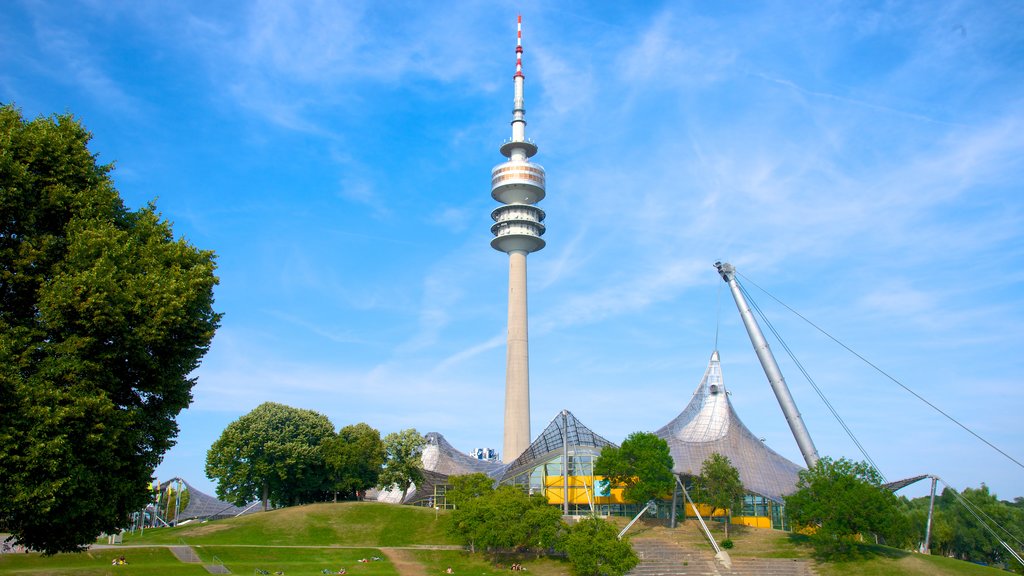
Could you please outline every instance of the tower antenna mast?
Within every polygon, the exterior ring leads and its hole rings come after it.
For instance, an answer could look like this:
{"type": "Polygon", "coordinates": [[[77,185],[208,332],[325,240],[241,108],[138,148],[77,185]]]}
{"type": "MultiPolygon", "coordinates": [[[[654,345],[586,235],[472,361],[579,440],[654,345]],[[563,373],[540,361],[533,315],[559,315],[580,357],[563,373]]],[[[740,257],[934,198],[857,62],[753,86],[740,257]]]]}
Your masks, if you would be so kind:
{"type": "Polygon", "coordinates": [[[545,197],[545,172],[543,167],[529,161],[537,153],[537,146],[525,137],[524,75],[522,65],[522,18],[520,14],[517,25],[516,68],[514,76],[514,99],[511,138],[503,143],[499,150],[508,160],[492,168],[491,197],[502,205],[492,211],[491,216],[493,220],[491,247],[509,255],[508,321],[506,371],[505,423],[502,459],[506,462],[511,462],[528,448],[531,440],[530,433],[526,255],[544,248],[544,211],[535,205],[545,197]]]}

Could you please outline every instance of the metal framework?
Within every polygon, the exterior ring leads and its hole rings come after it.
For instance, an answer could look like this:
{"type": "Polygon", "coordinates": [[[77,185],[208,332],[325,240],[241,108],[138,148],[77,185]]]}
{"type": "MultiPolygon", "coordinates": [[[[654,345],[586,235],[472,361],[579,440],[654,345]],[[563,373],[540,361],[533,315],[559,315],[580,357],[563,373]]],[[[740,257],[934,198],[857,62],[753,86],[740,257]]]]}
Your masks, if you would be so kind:
{"type": "Polygon", "coordinates": [[[402,490],[388,489],[376,493],[376,500],[383,502],[401,504],[416,504],[434,506],[437,487],[446,484],[449,476],[483,473],[498,480],[506,466],[498,462],[477,459],[461,452],[452,446],[440,433],[432,432],[425,435],[426,444],[422,453],[424,481],[418,485],[414,484],[403,497],[402,490]]]}
{"type": "Polygon", "coordinates": [[[722,374],[718,350],[712,354],[704,375],[687,406],[677,417],[658,430],[655,434],[667,441],[674,461],[674,473],[686,476],[699,475],[703,463],[713,452],[727,457],[739,472],[741,481],[747,490],[780,503],[783,496],[794,492],[800,467],[768,447],[743,424],[731,405],[722,374]]]}
{"type": "Polygon", "coordinates": [[[245,508],[239,507],[202,492],[195,488],[183,479],[176,477],[159,484],[160,492],[166,494],[170,485],[175,485],[176,498],[180,498],[181,492],[180,487],[184,486],[188,493],[189,497],[187,505],[184,509],[178,511],[174,519],[176,523],[191,519],[204,519],[204,520],[225,518],[237,516],[250,511],[251,507],[245,508]]]}
{"type": "Polygon", "coordinates": [[[574,455],[581,449],[586,449],[588,453],[600,454],[602,447],[616,445],[596,433],[580,422],[569,410],[563,410],[553,419],[545,429],[516,460],[510,463],[502,475],[503,481],[528,473],[537,466],[559,456],[565,456],[570,449],[574,455]]]}

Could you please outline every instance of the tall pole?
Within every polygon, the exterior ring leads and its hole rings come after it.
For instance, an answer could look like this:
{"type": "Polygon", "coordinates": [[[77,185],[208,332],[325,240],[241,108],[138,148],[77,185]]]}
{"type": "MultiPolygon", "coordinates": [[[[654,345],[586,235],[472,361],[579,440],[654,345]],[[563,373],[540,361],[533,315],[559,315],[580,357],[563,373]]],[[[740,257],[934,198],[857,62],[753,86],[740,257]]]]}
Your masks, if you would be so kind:
{"type": "Polygon", "coordinates": [[[508,160],[492,168],[491,197],[502,204],[490,213],[494,223],[490,228],[494,236],[490,246],[509,255],[508,324],[506,370],[505,420],[504,440],[502,458],[504,462],[512,462],[530,446],[529,376],[526,267],[527,255],[544,247],[544,211],[535,205],[545,197],[545,172],[543,167],[528,160],[537,153],[537,146],[525,137],[524,75],[522,65],[521,15],[518,21],[516,55],[516,71],[513,77],[514,89],[514,102],[511,138],[500,147],[500,151],[508,160]]]}
{"type": "Polygon", "coordinates": [[[569,462],[568,459],[568,450],[567,427],[568,423],[567,414],[567,410],[562,410],[562,434],[563,454],[562,458],[563,462],[562,468],[563,476],[563,514],[568,516],[569,512],[568,469],[569,462]]]}
{"type": "Polygon", "coordinates": [[[731,264],[716,262],[715,266],[723,279],[729,286],[749,337],[760,362],[778,401],[808,468],[814,467],[819,458],[816,449],[783,377],[780,369],[756,321],[750,308],[745,299],[735,278],[735,269],[731,264]]]}
{"type": "Polygon", "coordinates": [[[924,541],[923,553],[930,554],[930,540],[933,517],[934,505],[936,491],[937,477],[935,476],[931,476],[931,488],[928,517],[927,520],[925,542],[924,541]]]}

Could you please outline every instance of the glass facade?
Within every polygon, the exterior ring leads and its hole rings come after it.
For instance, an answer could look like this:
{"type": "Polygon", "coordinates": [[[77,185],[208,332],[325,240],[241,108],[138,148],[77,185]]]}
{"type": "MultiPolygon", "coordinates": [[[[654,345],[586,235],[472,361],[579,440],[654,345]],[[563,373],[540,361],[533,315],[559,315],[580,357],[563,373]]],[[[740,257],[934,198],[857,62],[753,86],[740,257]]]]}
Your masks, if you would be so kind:
{"type": "MultiPolygon", "coordinates": [[[[507,465],[479,460],[457,452],[438,434],[430,433],[424,454],[425,482],[404,502],[428,507],[451,508],[446,499],[447,479],[453,475],[483,472],[501,484],[518,486],[529,493],[543,495],[550,504],[564,510],[570,515],[635,516],[643,506],[623,499],[623,486],[610,486],[602,477],[594,475],[594,463],[603,448],[612,444],[586,427],[567,411],[562,411],[518,459],[507,465]]],[[[790,529],[781,500],[750,492],[732,508],[733,523],[762,528],[790,529]]],[[[694,510],[680,494],[676,503],[676,518],[681,521],[695,516],[694,510]]],[[[697,502],[697,510],[706,520],[714,515],[713,521],[725,521],[727,513],[721,510],[714,511],[708,506],[697,502]]],[[[650,515],[666,520],[672,517],[672,500],[658,502],[657,510],[650,515]]],[[[686,473],[683,477],[692,498],[700,499],[689,484],[691,475],[686,473]]]]}

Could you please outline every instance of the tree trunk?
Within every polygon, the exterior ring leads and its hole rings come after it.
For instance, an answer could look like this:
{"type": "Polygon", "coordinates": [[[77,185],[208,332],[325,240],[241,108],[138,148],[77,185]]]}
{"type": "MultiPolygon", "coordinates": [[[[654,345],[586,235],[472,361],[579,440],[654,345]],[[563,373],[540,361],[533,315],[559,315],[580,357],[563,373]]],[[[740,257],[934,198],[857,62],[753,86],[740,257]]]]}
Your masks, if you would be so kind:
{"type": "Polygon", "coordinates": [[[262,496],[263,510],[266,511],[268,510],[269,491],[269,487],[268,483],[264,480],[262,488],[262,496]]]}

